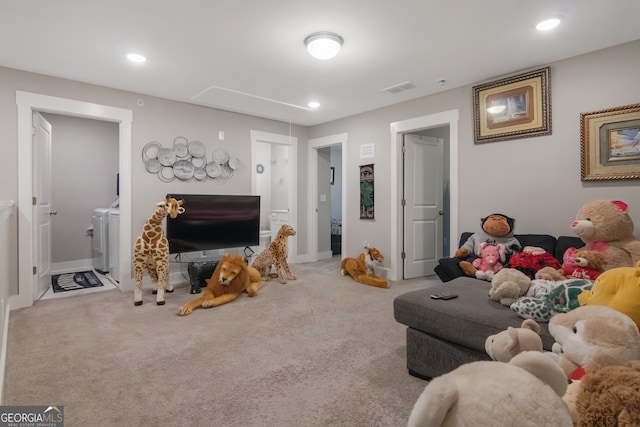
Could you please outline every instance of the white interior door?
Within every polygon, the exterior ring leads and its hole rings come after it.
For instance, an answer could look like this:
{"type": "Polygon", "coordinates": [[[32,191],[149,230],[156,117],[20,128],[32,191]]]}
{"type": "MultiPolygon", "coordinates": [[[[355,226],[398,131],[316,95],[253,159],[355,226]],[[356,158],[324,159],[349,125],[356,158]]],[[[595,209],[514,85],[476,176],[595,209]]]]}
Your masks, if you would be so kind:
{"type": "Polygon", "coordinates": [[[33,296],[34,301],[40,298],[47,290],[51,284],[51,229],[52,225],[51,216],[57,213],[52,209],[51,200],[52,187],[51,182],[51,136],[52,126],[39,113],[33,112],[33,185],[34,209],[33,218],[35,242],[33,252],[35,271],[37,278],[33,296]]]}
{"type": "Polygon", "coordinates": [[[404,172],[403,177],[404,181],[403,212],[404,220],[403,275],[404,279],[433,275],[435,267],[443,254],[443,167],[444,157],[443,140],[432,137],[407,134],[404,137],[404,172]]]}

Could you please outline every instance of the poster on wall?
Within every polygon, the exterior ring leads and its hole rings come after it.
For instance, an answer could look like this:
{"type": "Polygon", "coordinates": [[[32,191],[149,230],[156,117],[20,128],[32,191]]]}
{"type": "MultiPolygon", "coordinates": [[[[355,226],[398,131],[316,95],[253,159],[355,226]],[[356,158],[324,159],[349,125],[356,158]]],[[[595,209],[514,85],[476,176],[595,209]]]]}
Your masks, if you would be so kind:
{"type": "Polygon", "coordinates": [[[372,164],[360,166],[360,219],[374,219],[374,165],[372,164]]]}

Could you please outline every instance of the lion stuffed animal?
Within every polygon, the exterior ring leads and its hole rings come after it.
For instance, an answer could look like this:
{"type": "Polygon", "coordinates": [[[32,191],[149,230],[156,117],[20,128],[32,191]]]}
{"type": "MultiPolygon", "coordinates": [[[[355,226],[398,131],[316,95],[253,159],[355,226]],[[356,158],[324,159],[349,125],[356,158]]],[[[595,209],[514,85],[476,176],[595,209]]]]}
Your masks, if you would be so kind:
{"type": "Polygon", "coordinates": [[[343,276],[349,275],[357,282],[372,286],[383,288],[388,288],[388,282],[381,277],[376,275],[374,269],[377,264],[381,264],[384,259],[383,255],[375,248],[365,247],[362,253],[356,258],[344,258],[341,264],[341,272],[343,276]]]}
{"type": "Polygon", "coordinates": [[[246,292],[250,298],[257,295],[258,291],[262,286],[261,275],[255,268],[249,267],[242,256],[226,253],[218,263],[201,297],[195,299],[185,304],[179,308],[178,314],[182,316],[188,315],[195,309],[199,307],[205,308],[218,306],[232,301],[238,298],[242,292],[246,292]]]}

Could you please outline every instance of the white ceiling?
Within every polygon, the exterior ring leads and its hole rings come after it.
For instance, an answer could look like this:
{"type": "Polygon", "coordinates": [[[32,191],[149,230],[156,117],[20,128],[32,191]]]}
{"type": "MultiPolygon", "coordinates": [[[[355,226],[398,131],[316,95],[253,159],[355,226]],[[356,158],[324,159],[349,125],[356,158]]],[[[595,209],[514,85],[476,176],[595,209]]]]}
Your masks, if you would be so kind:
{"type": "Polygon", "coordinates": [[[0,0],[0,66],[28,71],[304,125],[314,125],[469,84],[473,84],[603,48],[640,39],[640,0],[205,0],[0,0]],[[345,38],[343,50],[333,60],[319,61],[306,53],[302,39],[316,31],[333,31],[345,38]],[[539,19],[561,15],[562,25],[549,33],[538,33],[534,27],[539,19]],[[393,95],[381,89],[409,81],[417,87],[393,95]],[[131,64],[124,56],[130,52],[142,53],[148,60],[143,64],[131,64]],[[322,104],[316,111],[308,109],[307,102],[314,100],[322,104]]]}

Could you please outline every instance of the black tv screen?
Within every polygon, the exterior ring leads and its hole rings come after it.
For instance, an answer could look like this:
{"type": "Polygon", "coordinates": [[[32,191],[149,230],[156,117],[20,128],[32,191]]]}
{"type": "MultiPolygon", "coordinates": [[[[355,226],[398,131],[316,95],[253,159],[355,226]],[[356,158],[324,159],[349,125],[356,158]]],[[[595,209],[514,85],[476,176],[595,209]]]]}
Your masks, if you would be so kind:
{"type": "Polygon", "coordinates": [[[246,195],[211,195],[171,194],[166,196],[185,201],[182,206],[186,211],[173,219],[167,216],[166,234],[169,244],[170,254],[178,253],[253,246],[259,246],[260,218],[260,196],[246,195]]]}

